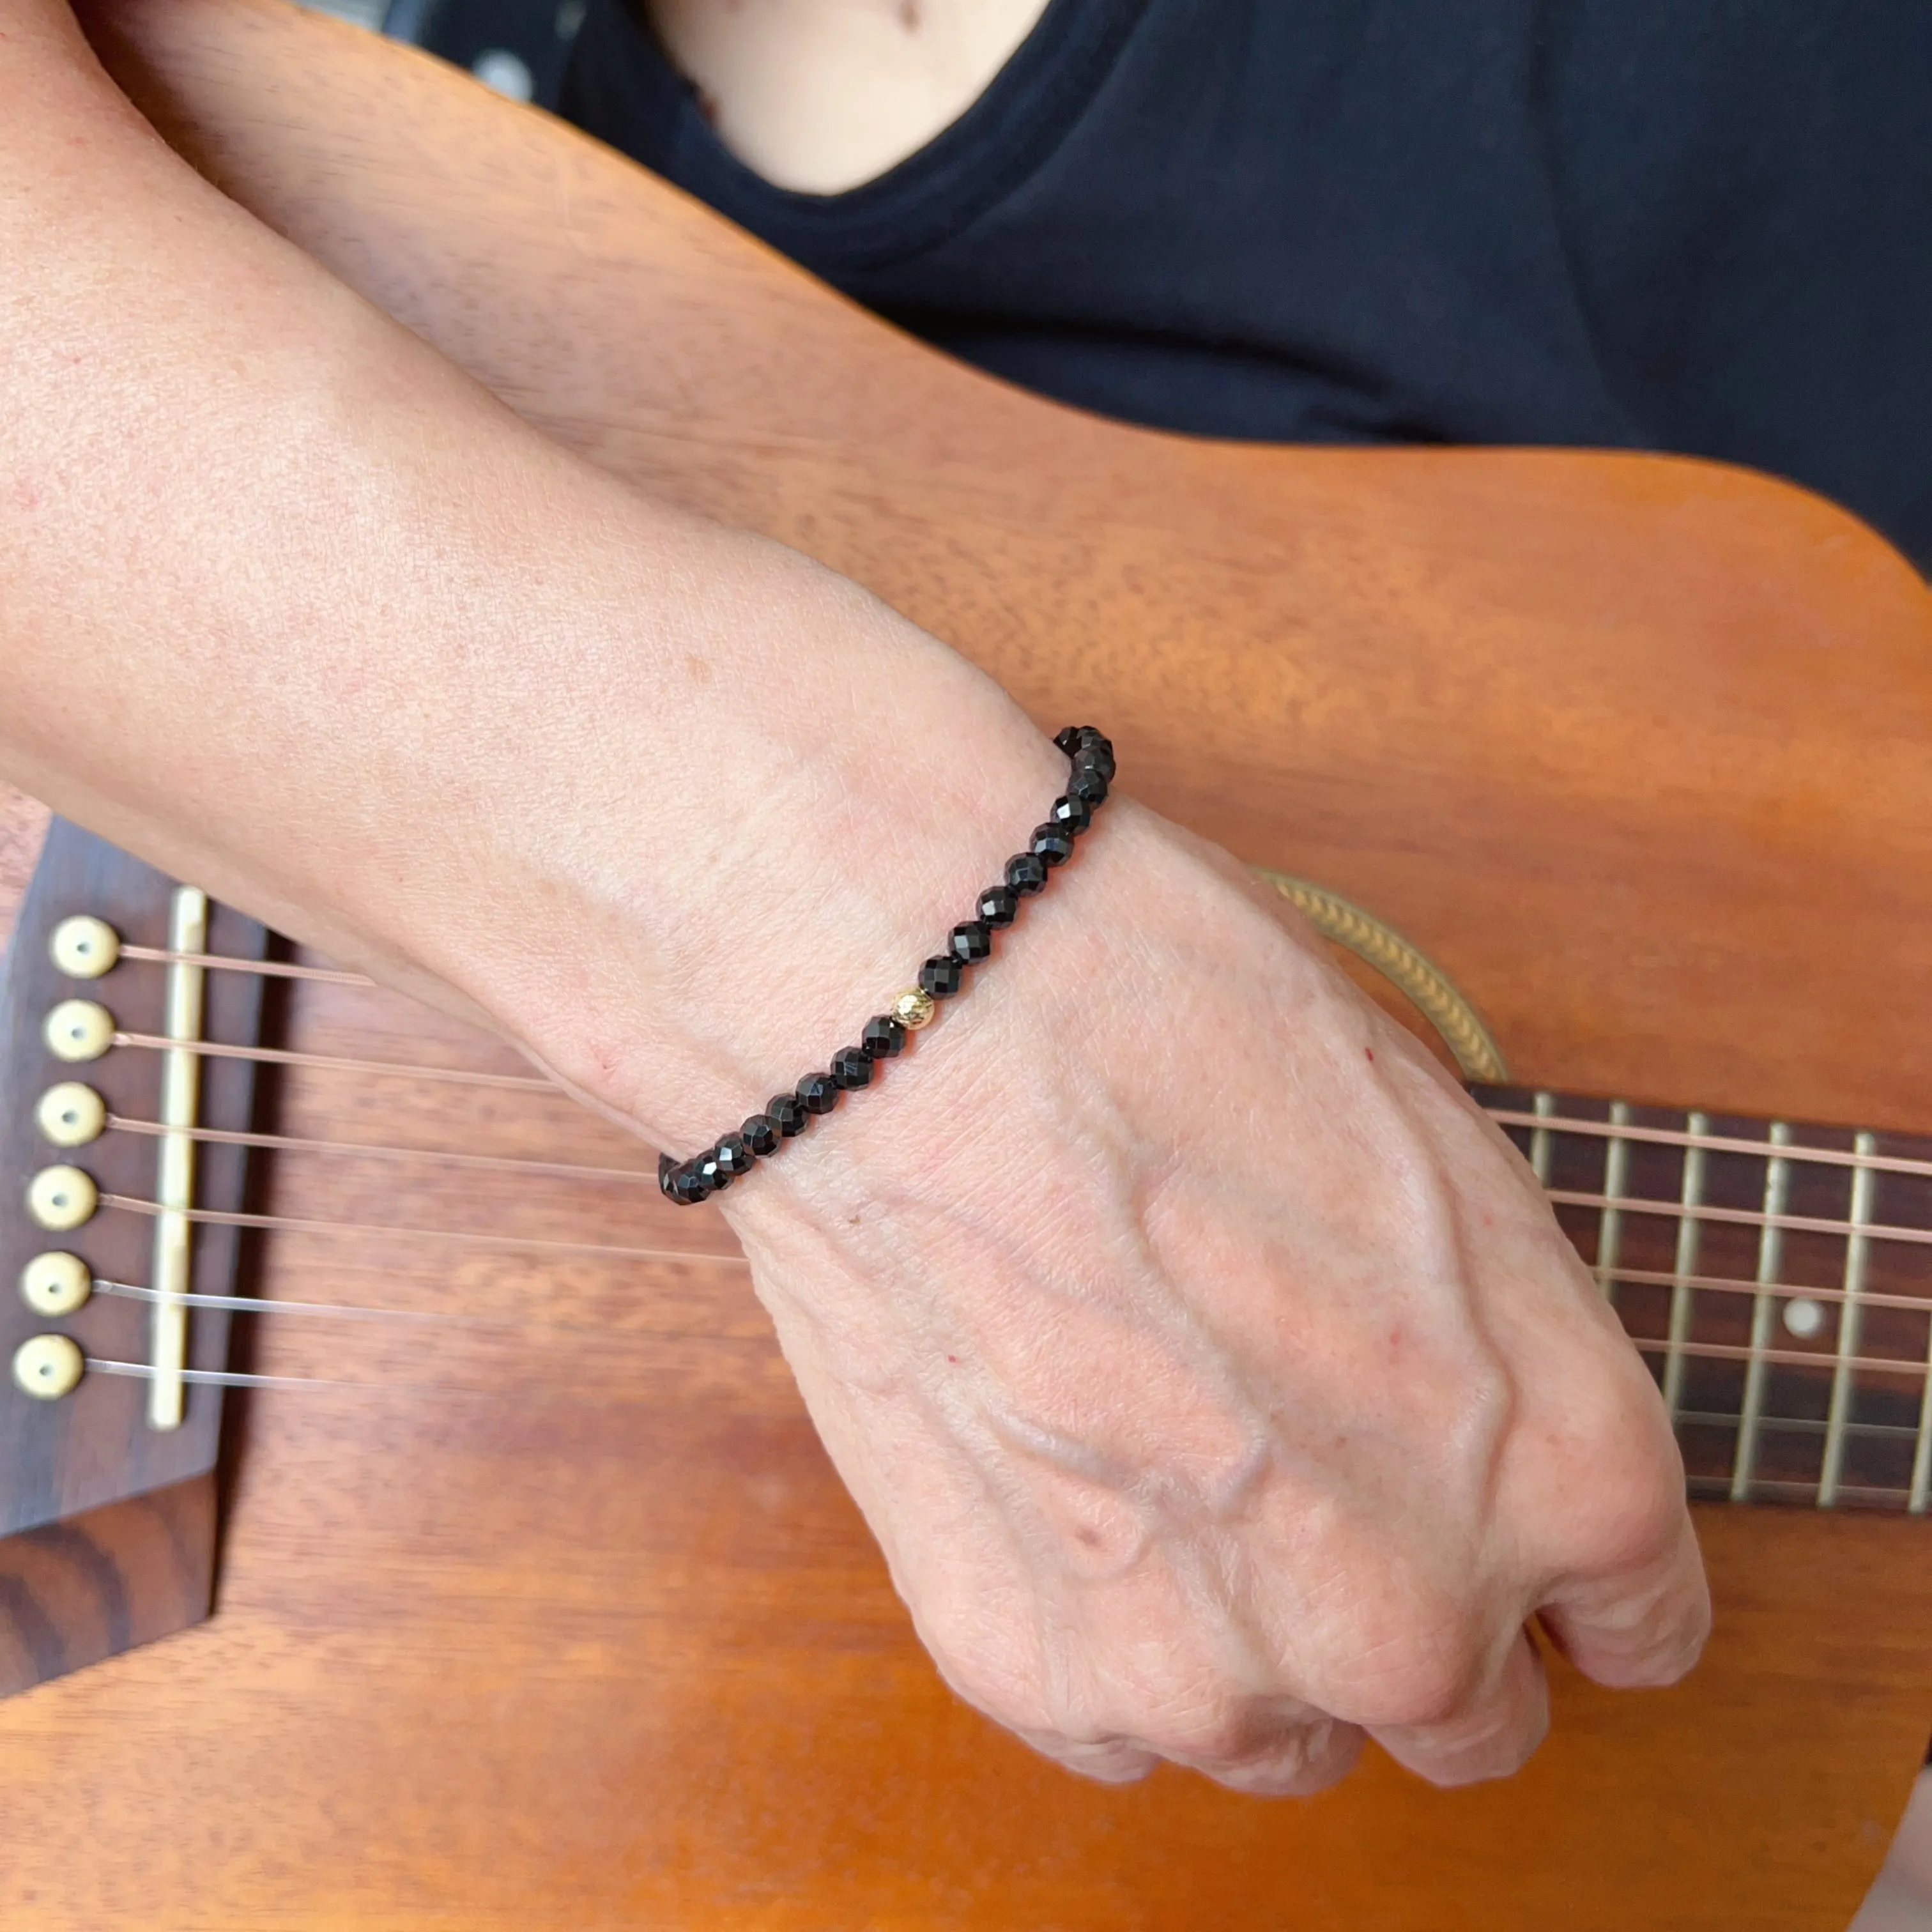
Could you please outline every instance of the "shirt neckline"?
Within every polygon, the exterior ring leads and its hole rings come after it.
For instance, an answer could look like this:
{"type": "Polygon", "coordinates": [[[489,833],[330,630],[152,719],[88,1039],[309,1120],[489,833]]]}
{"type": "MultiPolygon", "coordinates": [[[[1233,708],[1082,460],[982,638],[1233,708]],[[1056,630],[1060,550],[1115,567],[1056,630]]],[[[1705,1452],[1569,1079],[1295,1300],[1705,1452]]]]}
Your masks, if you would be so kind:
{"type": "Polygon", "coordinates": [[[646,58],[660,69],[658,83],[677,100],[674,172],[680,184],[788,254],[816,268],[876,268],[922,253],[945,241],[1017,189],[1053,153],[1111,73],[1149,0],[1051,0],[1034,26],[974,102],[930,141],[880,175],[850,190],[823,194],[780,188],[764,179],[726,148],[700,106],[695,87],[676,70],[640,10],[636,13],[646,58]]]}

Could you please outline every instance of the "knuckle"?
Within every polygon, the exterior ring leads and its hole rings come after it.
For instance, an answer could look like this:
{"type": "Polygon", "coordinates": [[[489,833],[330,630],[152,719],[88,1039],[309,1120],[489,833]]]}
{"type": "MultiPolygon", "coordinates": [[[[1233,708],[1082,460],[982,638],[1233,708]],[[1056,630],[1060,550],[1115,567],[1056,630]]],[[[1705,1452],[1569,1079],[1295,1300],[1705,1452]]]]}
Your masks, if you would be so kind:
{"type": "Polygon", "coordinates": [[[1426,1630],[1412,1629],[1388,1638],[1353,1659],[1342,1671],[1331,1674],[1332,1693],[1322,1703],[1353,1722],[1371,1726],[1403,1729],[1442,1723],[1465,1706],[1483,1670],[1486,1648],[1466,1618],[1448,1618],[1426,1630]]]}
{"type": "Polygon", "coordinates": [[[1250,1714],[1230,1700],[1216,1698],[1208,1702],[1153,1713],[1140,1730],[1150,1746],[1166,1757],[1204,1767],[1238,1764],[1253,1754],[1258,1741],[1256,1725],[1250,1714]]]}
{"type": "Polygon", "coordinates": [[[1638,1456],[1619,1458],[1615,1466],[1606,1469],[1582,1501],[1578,1523],[1584,1539],[1583,1567],[1600,1570],[1630,1570],[1651,1568],[1672,1554],[1682,1533],[1684,1514],[1683,1476],[1673,1450],[1667,1467],[1661,1456],[1638,1456]]]}

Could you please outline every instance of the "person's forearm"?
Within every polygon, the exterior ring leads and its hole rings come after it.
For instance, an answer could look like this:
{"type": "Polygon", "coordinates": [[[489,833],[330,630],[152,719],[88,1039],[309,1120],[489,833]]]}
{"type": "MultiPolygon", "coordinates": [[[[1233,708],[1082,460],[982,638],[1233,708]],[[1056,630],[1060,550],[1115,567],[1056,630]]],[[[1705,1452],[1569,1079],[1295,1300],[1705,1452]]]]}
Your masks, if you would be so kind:
{"type": "Polygon", "coordinates": [[[332,949],[435,992],[450,988],[529,1040],[539,1034],[566,1071],[634,1094],[640,1118],[668,1137],[688,1137],[742,1089],[752,1068],[837,1044],[854,1004],[882,1000],[1051,796],[1056,757],[976,672],[850,587],[794,554],[652,504],[547,443],[419,343],[201,182],[169,152],[99,72],[64,8],[17,0],[0,11],[0,772],[170,868],[332,949]],[[619,980],[637,1017],[633,1067],[570,1065],[558,1008],[609,1011],[619,980]]]}

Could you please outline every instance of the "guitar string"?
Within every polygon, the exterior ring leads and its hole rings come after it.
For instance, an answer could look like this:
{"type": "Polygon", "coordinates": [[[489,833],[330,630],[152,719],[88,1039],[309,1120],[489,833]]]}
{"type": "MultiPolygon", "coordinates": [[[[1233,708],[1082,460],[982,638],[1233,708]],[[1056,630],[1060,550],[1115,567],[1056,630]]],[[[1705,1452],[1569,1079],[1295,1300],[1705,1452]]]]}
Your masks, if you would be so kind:
{"type": "MultiPolygon", "coordinates": [[[[1624,1144],[1634,1143],[1769,1159],[1774,1154],[1790,1166],[1869,1170],[1932,1179],[1932,1160],[1792,1144],[1776,1149],[1768,1142],[1497,1108],[1484,1108],[1498,1125],[1624,1144]]],[[[422,1064],[386,1061],[256,1046],[244,1047],[213,1042],[177,1042],[161,1036],[116,1030],[110,1037],[115,1046],[156,1051],[184,1051],[200,1055],[277,1065],[489,1087],[572,1099],[562,1088],[543,1076],[493,1073],[422,1064]]]]}
{"type": "MultiPolygon", "coordinates": [[[[1498,1124],[1628,1142],[1766,1157],[1770,1143],[1742,1138],[1490,1107],[1484,1109],[1498,1124]]],[[[367,975],[340,969],[207,952],[184,952],[123,943],[118,951],[122,959],[151,963],[194,964],[212,969],[325,982],[364,989],[376,989],[379,983],[367,975]]],[[[1802,1163],[1874,1169],[1932,1178],[1932,1159],[1792,1146],[1786,1157],[1802,1163]]],[[[459,1070],[338,1060],[323,1055],[289,1061],[278,1062],[440,1078],[460,1077],[459,1070]]],[[[183,1044],[150,1035],[116,1034],[115,1043],[163,1048],[183,1044]]],[[[271,1057],[273,1050],[228,1048],[236,1057],[271,1057]]],[[[553,1088],[555,1084],[538,1078],[526,1081],[533,1088],[553,1088]]],[[[477,1076],[478,1078],[524,1080],[524,1076],[477,1076]]]]}
{"type": "Polygon", "coordinates": [[[398,1224],[370,1223],[198,1208],[165,1209],[154,1201],[104,1191],[98,1196],[98,1207],[154,1217],[168,1212],[192,1222],[250,1229],[316,1234],[393,1238],[442,1241],[502,1250],[576,1255],[616,1259],[748,1266],[742,1256],[565,1240],[553,1238],[494,1234],[472,1230],[424,1228],[398,1224]]]}
{"type": "Polygon", "coordinates": [[[189,1306],[255,1314],[276,1313],[360,1320],[396,1320],[452,1326],[531,1329],[540,1326],[509,1317],[487,1317],[435,1310],[409,1310],[362,1304],[324,1303],[255,1295],[188,1292],[170,1294],[148,1286],[95,1277],[91,1283],[92,1293],[152,1304],[165,1300],[189,1306]]]}
{"type": "Polygon", "coordinates": [[[542,1076],[489,1073],[458,1068],[362,1059],[259,1046],[241,1047],[216,1042],[173,1040],[165,1036],[116,1030],[110,1037],[112,1046],[191,1054],[198,1056],[376,1076],[389,1076],[547,1094],[565,1100],[569,1097],[556,1083],[542,1076]]]}
{"type": "MultiPolygon", "coordinates": [[[[176,1295],[140,1285],[94,1278],[91,1285],[94,1293],[150,1304],[167,1300],[238,1314],[286,1314],[332,1318],[427,1323],[448,1328],[506,1330],[527,1339],[580,1338],[584,1330],[512,1316],[494,1316],[351,1304],[313,1302],[254,1295],[188,1292],[176,1295]]],[[[686,1342],[740,1346],[760,1338],[706,1329],[652,1328],[613,1335],[609,1330],[598,1330],[600,1346],[608,1348],[614,1342],[656,1344],[686,1342]]]]}
{"type": "MultiPolygon", "coordinates": [[[[1490,1107],[1484,1109],[1498,1124],[1624,1142],[1765,1157],[1770,1143],[1742,1138],[1490,1107]]],[[[190,965],[374,990],[379,983],[368,976],[346,970],[206,952],[188,952],[124,944],[118,949],[121,958],[146,962],[190,965]]],[[[1789,1157],[1810,1164],[1871,1168],[1932,1178],[1932,1159],[1858,1153],[1850,1150],[1792,1147],[1789,1157]]],[[[176,1045],[130,1034],[127,1044],[176,1045]]],[[[400,1072],[433,1071],[398,1066],[388,1070],[400,1072]]]]}
{"type": "MultiPolygon", "coordinates": [[[[451,1384],[418,1384],[390,1382],[368,1382],[334,1378],[280,1376],[240,1371],[182,1369],[168,1372],[188,1384],[242,1388],[268,1388],[304,1390],[349,1390],[382,1393],[394,1392],[440,1396],[493,1395],[497,1392],[466,1390],[451,1384]]],[[[161,1372],[150,1364],[106,1358],[82,1357],[88,1372],[152,1380],[161,1372]]]]}
{"type": "MultiPolygon", "coordinates": [[[[501,1395],[500,1390],[472,1390],[449,1383],[428,1384],[284,1376],[252,1372],[188,1370],[179,1372],[188,1382],[229,1386],[352,1390],[427,1395],[501,1395]]],[[[1750,1359],[1750,1349],[1720,1344],[1670,1342],[1666,1337],[1631,1338],[1640,1353],[1658,1354],[1675,1346],[1684,1354],[1704,1359],[1736,1361],[1750,1359]]],[[[1932,1372],[1932,1364],[1895,1362],[1880,1358],[1852,1358],[1850,1364],[1862,1372],[1885,1373],[1922,1382],[1932,1372]]],[[[89,1371],[149,1378],[161,1372],[150,1364],[105,1358],[83,1357],[89,1371]]],[[[1767,1351],[1761,1358],[1776,1366],[1814,1366],[1817,1359],[1798,1351],[1767,1351]]],[[[1900,1426],[1854,1422],[1844,1426],[1856,1435],[1916,1435],[1900,1426]]],[[[1736,1426],[1738,1417],[1701,1410],[1679,1420],[1736,1426]]],[[[1772,1426],[1802,1427],[1816,1418],[1767,1417],[1762,1420],[1772,1426]]],[[[706,1336],[706,1341],[730,1339],[706,1336]]],[[[653,1340],[680,1339],[652,1336],[653,1340]]]]}
{"type": "MultiPolygon", "coordinates": [[[[193,1218],[294,1232],[398,1234],[532,1251],[592,1253],[614,1258],[746,1264],[740,1258],[509,1237],[265,1216],[223,1216],[196,1210],[193,1218]]],[[[206,1130],[195,1137],[307,1153],[449,1160],[457,1164],[586,1179],[650,1180],[648,1173],[504,1157],[206,1130]]],[[[1497,1124],[1621,1142],[1770,1158],[1768,1144],[1734,1137],[1489,1108],[1497,1124]]],[[[530,1091],[561,1092],[542,1077],[508,1076],[264,1048],[224,1050],[212,1042],[203,1048],[213,1054],[374,1076],[394,1076],[530,1091]]],[[[1552,1203],[1739,1225],[1848,1237],[1852,1223],[1828,1217],[1776,1215],[1712,1207],[1550,1189],[1552,1203]]],[[[1605,1276],[1624,1282],[1688,1286],[1720,1292],[1802,1295],[1815,1301],[1843,1301],[1846,1291],[1736,1282],[1713,1276],[1679,1277],[1634,1269],[1610,1269],[1605,1276]]],[[[1794,1165],[1872,1169],[1918,1177],[1932,1176],[1932,1160],[1786,1145],[1783,1156],[1794,1165]]],[[[1705,1358],[1817,1367],[1832,1358],[1809,1352],[1678,1341],[1680,1352],[1705,1358]]],[[[305,1312],[354,1318],[422,1316],[425,1311],[362,1310],[339,1304],[276,1304],[259,1298],[196,1298],[193,1305],[255,1304],[247,1312],[305,1312]]],[[[1931,1364],[1858,1355],[1840,1365],[1862,1372],[1926,1376],[1931,1364]]],[[[214,956],[167,955],[160,949],[128,949],[127,956],[250,970],[281,962],[243,962],[214,956]]],[[[1932,1231],[1870,1226],[1858,1231],[1868,1239],[1932,1246],[1932,1231]]],[[[297,967],[279,975],[362,987],[374,984],[365,976],[297,967]]],[[[179,1044],[151,1035],[117,1032],[116,1045],[163,1049],[179,1044]]],[[[1928,1304],[1908,1297],[1866,1294],[1870,1304],[1924,1311],[1928,1304]]],[[[110,1195],[104,1204],[136,1212],[158,1213],[155,1204],[110,1195]]],[[[1671,1348],[1669,1340],[1633,1336],[1639,1351],[1653,1354],[1671,1348]]],[[[112,1124],[127,1132],[160,1133],[158,1124],[118,1119],[112,1124]]],[[[274,1378],[274,1386],[344,1386],[304,1378],[274,1378]]],[[[141,1374],[143,1365],[122,1364],[108,1372],[141,1374]]]]}
{"type": "MultiPolygon", "coordinates": [[[[1857,1234],[1870,1242],[1932,1247],[1932,1229],[1852,1222],[1844,1220],[1780,1214],[1627,1196],[1610,1196],[1573,1190],[1549,1189],[1545,1196],[1553,1204],[1595,1208],[1613,1204],[1622,1213],[1679,1221],[1711,1222],[1761,1229],[1766,1227],[1836,1237],[1857,1234]]],[[[191,1221],[242,1228],[314,1234],[392,1234],[416,1238],[633,1258],[718,1260],[732,1258],[714,1256],[692,1257],[674,1252],[537,1238],[491,1234],[467,1230],[419,1228],[401,1226],[190,1208],[171,1210],[191,1221]]],[[[158,1203],[144,1198],[103,1191],[100,1205],[152,1216],[164,1211],[158,1203]]],[[[1674,1274],[1667,1279],[1694,1286],[1688,1276],[1674,1274]]]]}
{"type": "Polygon", "coordinates": [[[447,1150],[310,1138],[272,1133],[199,1127],[176,1129],[154,1122],[109,1114],[103,1131],[119,1131],[152,1138],[166,1136],[190,1138],[200,1142],[337,1156],[418,1160],[490,1171],[512,1172],[561,1178],[657,1185],[656,1173],[647,1170],[542,1160],[526,1156],[488,1155],[447,1150]]]}
{"type": "MultiPolygon", "coordinates": [[[[408,1239],[442,1240],[507,1250],[593,1256],[604,1258],[750,1267],[742,1254],[586,1243],[469,1230],[428,1228],[404,1225],[193,1209],[179,1211],[192,1221],[266,1231],[364,1238],[398,1236],[408,1239]]],[[[1678,1286],[1741,1297],[1768,1296],[1835,1305],[1848,1299],[1844,1286],[1744,1280],[1706,1274],[1688,1274],[1620,1265],[1601,1271],[1604,1279],[1633,1286],[1678,1286]]],[[[1864,1306],[1932,1314],[1932,1294],[1915,1295],[1865,1289],[1857,1298],[1864,1306]]],[[[139,1197],[105,1192],[99,1196],[99,1206],[152,1216],[163,1212],[156,1203],[139,1197]]],[[[1654,1206],[1658,1214],[1674,1219],[1684,1212],[1676,1203],[1644,1204],[1621,1197],[1624,1204],[1654,1206]]],[[[1882,1230],[1862,1230],[1876,1238],[1882,1230]]]]}
{"type": "Polygon", "coordinates": [[[1848,1220],[1769,1213],[1760,1210],[1728,1208],[1705,1203],[1651,1199],[1628,1194],[1610,1195],[1548,1187],[1545,1197],[1553,1204],[1598,1208],[1615,1208],[1619,1213],[1688,1221],[1846,1237],[1856,1232],[1862,1239],[1932,1247],[1932,1228],[1854,1222],[1848,1220]]]}
{"type": "MultiPolygon", "coordinates": [[[[508,1317],[490,1317],[351,1304],[317,1303],[269,1297],[190,1292],[165,1298],[153,1288],[96,1278],[94,1292],[148,1301],[172,1298],[188,1305],[256,1314],[287,1313],[316,1316],[433,1322],[454,1325],[538,1329],[544,1326],[508,1317]]],[[[1848,1298],[1846,1289],[1790,1283],[1762,1284],[1714,1276],[1681,1276],[1673,1272],[1620,1268],[1611,1272],[1619,1282],[1666,1287],[1682,1286],[1742,1298],[1763,1295],[1828,1304],[1842,1304],[1848,1298]]],[[[1838,1360],[1829,1338],[1814,1351],[1702,1343],[1692,1348],[1725,1348],[1724,1358],[1832,1369],[1838,1360]]],[[[742,1255],[709,1254],[700,1251],[596,1249],[590,1251],[628,1258],[709,1264],[750,1270],[750,1262],[742,1255]]],[[[1932,1316],[1932,1298],[1866,1292],[1856,1297],[1862,1306],[1932,1316]]],[[[1857,1357],[1853,1366],[1924,1376],[1932,1365],[1924,1354],[1912,1358],[1857,1357]]],[[[406,1234],[432,1232],[348,1223],[316,1223],[333,1232],[406,1234]]],[[[1669,1338],[1630,1336],[1639,1349],[1666,1348],[1669,1338]]],[[[502,1240],[524,1246],[518,1237],[502,1240]]]]}
{"type": "Polygon", "coordinates": [[[1763,1159],[1775,1156],[1788,1162],[1889,1172],[1921,1178],[1932,1178],[1932,1160],[1756,1141],[1741,1138],[1527,1112],[1514,1109],[1486,1107],[1483,1110],[1498,1124],[1603,1139],[1614,1144],[1636,1143],[1739,1154],[1763,1159]]]}
{"type": "MultiPolygon", "coordinates": [[[[476,1154],[458,1150],[312,1138],[272,1133],[196,1127],[174,1128],[137,1118],[109,1114],[103,1130],[154,1137],[174,1136],[209,1143],[333,1156],[420,1159],[496,1170],[544,1174],[567,1178],[655,1184],[656,1174],[647,1169],[544,1161],[531,1157],[476,1154]]],[[[1778,1158],[1789,1165],[1814,1164],[1845,1170],[1864,1169],[1932,1178],[1932,1162],[1762,1143],[1587,1123],[1614,1144],[1637,1138],[1659,1144],[1754,1154],[1760,1159],[1778,1158]]],[[[1570,1125],[1559,1117],[1541,1117],[1488,1109],[1491,1118],[1507,1126],[1538,1123],[1539,1130],[1567,1130],[1570,1125]]],[[[1613,1190],[1617,1208],[1633,1198],[1613,1190]]],[[[408,1073],[416,1070],[384,1062],[391,1070],[408,1073]]]]}
{"type": "Polygon", "coordinates": [[[377,983],[368,976],[344,970],[271,960],[250,960],[218,953],[185,952],[123,943],[118,948],[118,959],[173,965],[178,964],[255,976],[332,984],[360,988],[374,989],[377,983]]]}

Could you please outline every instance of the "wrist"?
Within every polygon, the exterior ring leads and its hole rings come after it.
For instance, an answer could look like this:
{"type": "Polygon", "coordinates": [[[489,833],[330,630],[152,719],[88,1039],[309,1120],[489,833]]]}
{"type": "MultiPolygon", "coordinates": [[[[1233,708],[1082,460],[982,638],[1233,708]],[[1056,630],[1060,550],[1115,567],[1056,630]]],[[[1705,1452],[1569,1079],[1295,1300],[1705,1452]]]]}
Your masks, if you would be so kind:
{"type": "MultiPolygon", "coordinates": [[[[514,814],[506,832],[514,856],[486,868],[518,881],[517,898],[545,909],[539,931],[524,920],[465,988],[540,1060],[586,1096],[622,1114],[661,1147],[688,1150],[714,1138],[857,1038],[868,1017],[885,1009],[1027,838],[1066,781],[1066,759],[989,679],[874,599],[792,554],[761,544],[731,563],[758,622],[702,612],[684,630],[688,692],[653,692],[647,716],[602,718],[593,734],[602,769],[541,819],[514,814]]],[[[707,559],[706,581],[726,580],[716,559],[707,559]]]]}

